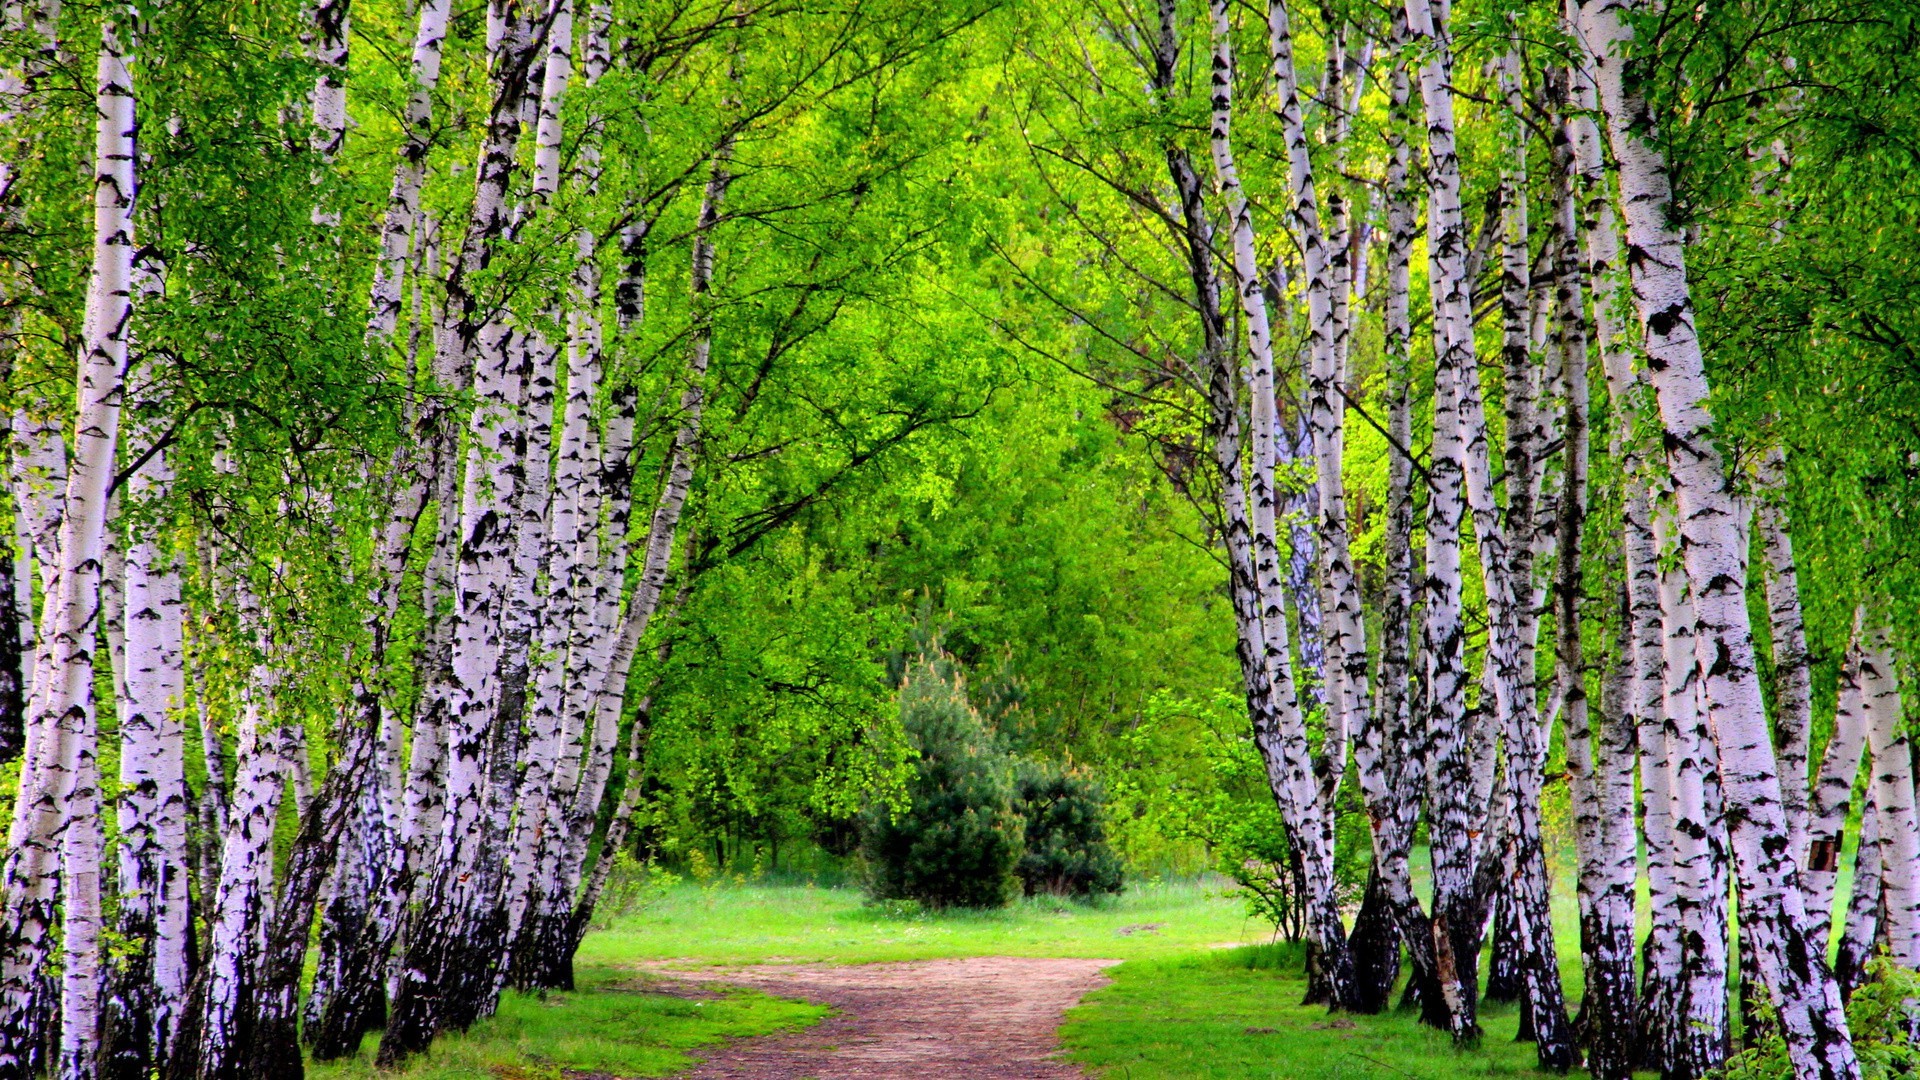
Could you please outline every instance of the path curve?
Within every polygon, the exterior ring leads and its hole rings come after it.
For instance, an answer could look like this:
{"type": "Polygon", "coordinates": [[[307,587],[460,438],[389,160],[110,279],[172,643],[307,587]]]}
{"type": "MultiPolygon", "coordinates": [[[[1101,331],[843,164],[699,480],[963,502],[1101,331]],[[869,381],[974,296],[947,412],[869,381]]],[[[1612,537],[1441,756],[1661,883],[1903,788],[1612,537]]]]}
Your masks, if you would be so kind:
{"type": "Polygon", "coordinates": [[[694,984],[726,984],[829,1005],[837,1012],[803,1032],[733,1041],[713,1051],[690,1075],[695,1080],[770,1080],[775,1077],[838,1080],[1075,1080],[1085,1075],[1079,1067],[1058,1059],[1056,1032],[1065,1010],[1108,981],[1102,971],[1118,960],[981,957],[917,962],[850,965],[772,964],[716,969],[655,968],[655,973],[694,984]]]}

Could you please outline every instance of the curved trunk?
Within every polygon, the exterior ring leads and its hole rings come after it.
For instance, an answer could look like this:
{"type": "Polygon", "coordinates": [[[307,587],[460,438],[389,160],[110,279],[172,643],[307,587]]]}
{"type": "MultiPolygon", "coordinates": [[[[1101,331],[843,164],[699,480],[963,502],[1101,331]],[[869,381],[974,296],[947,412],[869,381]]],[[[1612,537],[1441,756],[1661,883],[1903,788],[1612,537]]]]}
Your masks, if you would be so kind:
{"type": "Polygon", "coordinates": [[[1833,733],[1826,744],[1818,776],[1811,794],[1805,828],[1806,850],[1800,878],[1806,899],[1809,933],[1817,946],[1828,940],[1832,904],[1841,860],[1843,836],[1869,726],[1863,669],[1866,610],[1864,605],[1856,609],[1852,643],[1842,661],[1833,733]]]}
{"type": "MultiPolygon", "coordinates": [[[[1229,217],[1234,284],[1247,325],[1249,361],[1245,374],[1248,390],[1253,463],[1246,492],[1252,577],[1265,646],[1258,659],[1265,683],[1280,697],[1268,738],[1259,739],[1295,852],[1302,861],[1307,892],[1309,973],[1307,999],[1341,1009],[1352,1005],[1354,976],[1335,892],[1330,804],[1323,785],[1315,780],[1304,721],[1293,698],[1284,603],[1286,589],[1278,545],[1276,478],[1280,440],[1275,373],[1269,319],[1258,265],[1251,211],[1241,189],[1231,143],[1233,61],[1229,10],[1224,0],[1212,3],[1213,51],[1211,153],[1229,217]]],[[[1288,91],[1293,72],[1283,7],[1269,8],[1276,76],[1284,70],[1281,111],[1293,119],[1288,131],[1296,204],[1300,198],[1306,151],[1295,96],[1288,91]]],[[[1323,572],[1330,557],[1326,521],[1341,497],[1326,486],[1327,454],[1338,454],[1338,438],[1321,419],[1312,421],[1321,476],[1319,536],[1323,572]]],[[[1309,290],[1322,296],[1314,310],[1317,357],[1332,355],[1330,294],[1326,266],[1309,261],[1309,290]]],[[[1328,739],[1346,726],[1352,683],[1345,675],[1329,672],[1328,739]]],[[[1341,641],[1340,613],[1323,612],[1333,623],[1328,642],[1341,641]]],[[[1295,221],[1311,219],[1311,179],[1306,174],[1307,219],[1296,208],[1295,221]]],[[[1163,22],[1163,43],[1170,38],[1170,27],[1163,22]]],[[[1339,655],[1328,655],[1329,663],[1344,663],[1339,655]]]]}

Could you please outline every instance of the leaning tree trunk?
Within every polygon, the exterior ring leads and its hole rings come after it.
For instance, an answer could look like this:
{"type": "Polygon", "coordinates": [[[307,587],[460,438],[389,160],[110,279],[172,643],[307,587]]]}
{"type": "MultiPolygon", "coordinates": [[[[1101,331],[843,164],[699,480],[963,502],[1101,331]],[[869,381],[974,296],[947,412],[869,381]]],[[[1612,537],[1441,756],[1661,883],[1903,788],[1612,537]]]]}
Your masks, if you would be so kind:
{"type": "Polygon", "coordinates": [[[106,538],[107,497],[113,472],[132,307],[135,97],[117,17],[104,24],[97,68],[93,267],[88,289],[85,344],[78,364],[76,436],[59,527],[57,572],[43,608],[37,643],[28,760],[24,762],[5,871],[4,923],[0,927],[0,1075],[29,1075],[53,1065],[63,1077],[92,1077],[98,1048],[100,935],[99,879],[100,847],[92,618],[99,605],[106,538]],[[65,919],[60,998],[61,1051],[56,1063],[45,1057],[52,1003],[49,977],[57,886],[65,919]]]}
{"type": "Polygon", "coordinates": [[[1843,995],[1848,997],[1868,980],[1867,966],[1874,953],[1879,932],[1883,902],[1883,851],[1876,797],[1877,785],[1868,784],[1851,883],[1852,888],[1843,936],[1838,947],[1834,970],[1843,995]]]}
{"type": "Polygon", "coordinates": [[[172,1074],[182,1080],[242,1080],[248,1076],[248,1057],[252,1047],[251,1010],[273,905],[273,832],[288,779],[283,739],[275,728],[274,711],[283,657],[276,648],[265,615],[244,567],[233,575],[237,623],[250,640],[254,658],[249,677],[241,688],[241,717],[232,800],[221,854],[219,886],[208,913],[207,962],[197,979],[172,1074]]]}
{"type": "Polygon", "coordinates": [[[1733,485],[1715,438],[1702,352],[1693,324],[1683,238],[1671,219],[1671,188],[1664,154],[1652,139],[1656,125],[1625,51],[1633,33],[1621,19],[1628,0],[1587,0],[1579,12],[1583,39],[1590,50],[1619,175],[1629,249],[1635,253],[1628,266],[1678,504],[1683,553],[1698,618],[1703,696],[1716,740],[1739,890],[1743,949],[1749,946],[1778,1015],[1794,1072],[1802,1080],[1860,1076],[1837,986],[1808,928],[1754,655],[1745,591],[1744,532],[1733,485]]]}
{"type": "MultiPolygon", "coordinates": [[[[497,725],[503,599],[515,532],[512,513],[520,464],[512,438],[522,390],[505,327],[482,311],[471,280],[485,269],[508,224],[506,202],[520,136],[521,107],[544,23],[515,15],[495,32],[493,103],[476,168],[475,196],[460,252],[446,282],[448,303],[437,345],[450,364],[473,359],[476,404],[467,445],[453,626],[451,708],[447,717],[445,803],[438,855],[413,918],[379,1059],[388,1066],[425,1049],[441,1030],[466,1028],[480,1015],[493,982],[491,969],[498,957],[498,912],[493,897],[499,876],[489,871],[488,745],[497,725]]],[[[503,19],[506,13],[490,8],[489,20],[503,19]]]]}
{"type": "MultiPolygon", "coordinates": [[[[1253,461],[1248,488],[1251,552],[1267,654],[1261,658],[1267,685],[1291,698],[1291,679],[1272,670],[1288,664],[1275,483],[1280,439],[1271,333],[1249,205],[1241,189],[1231,143],[1233,65],[1230,16],[1224,0],[1212,4],[1213,46],[1211,151],[1229,217],[1234,282],[1248,330],[1249,362],[1245,375],[1249,393],[1253,461]]],[[[1272,749],[1279,752],[1285,797],[1281,805],[1297,855],[1302,859],[1307,891],[1308,1000],[1341,1010],[1352,1006],[1353,971],[1335,894],[1330,800],[1322,800],[1322,786],[1314,781],[1304,724],[1294,702],[1278,708],[1272,749]]],[[[1281,107],[1290,147],[1296,223],[1308,228],[1317,254],[1309,256],[1309,292],[1320,296],[1312,308],[1315,376],[1333,363],[1330,283],[1315,214],[1304,131],[1300,121],[1284,7],[1270,8],[1275,73],[1281,81],[1281,107]]],[[[1338,455],[1338,434],[1316,404],[1310,408],[1320,474],[1318,535],[1326,593],[1343,607],[1337,576],[1324,573],[1331,566],[1345,566],[1344,523],[1333,538],[1329,522],[1340,515],[1341,496],[1327,485],[1327,455],[1338,455]]],[[[1365,671],[1356,686],[1347,672],[1328,667],[1329,731],[1346,728],[1357,693],[1365,693],[1365,671]]],[[[1328,664],[1342,664],[1349,634],[1341,627],[1358,616],[1323,609],[1321,615],[1332,622],[1328,664]]],[[[1274,753],[1268,752],[1268,772],[1275,775],[1274,753]]],[[[1171,29],[1163,25],[1163,46],[1171,29]]],[[[1364,643],[1358,657],[1365,664],[1364,643]]]]}
{"type": "Polygon", "coordinates": [[[1808,769],[1811,720],[1811,665],[1800,601],[1798,578],[1786,505],[1784,452],[1775,446],[1762,461],[1760,498],[1757,510],[1766,563],[1766,591],[1770,620],[1775,710],[1774,722],[1783,795],[1793,850],[1800,859],[1809,805],[1808,769]]]}
{"type": "Polygon", "coordinates": [[[1585,308],[1586,277],[1592,264],[1585,251],[1579,210],[1577,131],[1567,123],[1556,125],[1552,157],[1557,203],[1555,292],[1566,406],[1563,433],[1566,449],[1563,489],[1559,500],[1560,534],[1558,679],[1562,687],[1569,773],[1579,772],[1587,809],[1575,809],[1591,818],[1579,831],[1582,954],[1586,959],[1586,997],[1583,1007],[1591,1069],[1597,1080],[1627,1080],[1636,1062],[1636,997],[1634,981],[1634,916],[1637,845],[1633,827],[1635,720],[1623,710],[1602,710],[1596,756],[1584,679],[1579,623],[1581,524],[1586,496],[1588,343],[1585,308]]]}

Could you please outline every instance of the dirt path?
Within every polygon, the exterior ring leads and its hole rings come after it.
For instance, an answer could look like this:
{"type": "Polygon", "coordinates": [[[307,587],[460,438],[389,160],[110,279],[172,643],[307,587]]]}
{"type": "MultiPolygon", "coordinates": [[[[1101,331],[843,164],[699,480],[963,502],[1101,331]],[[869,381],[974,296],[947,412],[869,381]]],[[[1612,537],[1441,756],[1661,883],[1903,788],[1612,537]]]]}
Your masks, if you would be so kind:
{"type": "Polygon", "coordinates": [[[1107,981],[1101,971],[1118,960],[989,957],[904,963],[853,965],[768,964],[734,969],[654,969],[657,973],[698,985],[722,983],[831,1005],[837,1012],[812,1028],[790,1034],[735,1041],[716,1050],[690,1075],[697,1080],[1060,1080],[1084,1076],[1079,1068],[1056,1058],[1056,1030],[1064,1010],[1107,981]]]}

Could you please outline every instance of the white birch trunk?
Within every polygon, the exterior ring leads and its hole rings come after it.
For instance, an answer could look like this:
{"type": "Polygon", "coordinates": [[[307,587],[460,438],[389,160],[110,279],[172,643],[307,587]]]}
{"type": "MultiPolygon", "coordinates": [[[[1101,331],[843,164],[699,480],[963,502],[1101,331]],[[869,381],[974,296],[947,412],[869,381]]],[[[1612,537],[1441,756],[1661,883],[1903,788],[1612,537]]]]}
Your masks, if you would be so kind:
{"type": "Polygon", "coordinates": [[[443,42],[447,33],[452,0],[421,0],[412,51],[410,70],[414,86],[404,114],[405,141],[401,151],[401,161],[396,167],[381,227],[381,250],[371,289],[368,340],[383,343],[391,340],[399,321],[405,264],[413,234],[420,217],[420,195],[426,178],[426,159],[434,138],[433,97],[440,75],[443,42]]]}
{"type": "Polygon", "coordinates": [[[101,835],[98,802],[92,618],[100,603],[100,575],[105,553],[107,496],[113,470],[132,305],[135,96],[117,20],[104,24],[97,68],[93,268],[89,284],[83,351],[78,364],[76,436],[59,528],[58,571],[40,619],[33,700],[27,715],[42,734],[28,737],[30,772],[23,772],[5,873],[4,956],[0,958],[0,1072],[28,1072],[46,1063],[34,1061],[37,1028],[46,1016],[36,999],[50,956],[55,884],[63,870],[64,948],[61,981],[61,1053],[56,1068],[63,1077],[92,1077],[99,1029],[101,835]]]}
{"type": "Polygon", "coordinates": [[[1844,831],[1870,725],[1863,668],[1867,610],[1862,606],[1856,610],[1853,640],[1841,665],[1833,733],[1826,744],[1808,807],[1800,879],[1804,892],[1810,933],[1817,945],[1828,941],[1832,907],[1841,860],[1844,831]]]}
{"type": "MultiPolygon", "coordinates": [[[[110,1008],[125,1026],[107,1049],[135,1070],[165,1066],[174,1035],[184,1016],[193,948],[189,888],[192,871],[188,847],[189,799],[185,775],[185,675],[181,576],[161,526],[152,534],[130,538],[125,559],[126,655],[123,697],[119,704],[120,762],[119,855],[120,932],[138,953],[119,975],[110,1008]]],[[[128,497],[138,505],[165,495],[173,479],[165,448],[158,450],[129,478],[128,497]]]]}
{"type": "Polygon", "coordinates": [[[1671,190],[1664,156],[1651,137],[1656,125],[1633,82],[1623,50],[1632,36],[1621,17],[1632,0],[1589,0],[1580,7],[1580,31],[1593,66],[1619,174],[1629,249],[1635,253],[1628,266],[1676,492],[1683,551],[1698,618],[1703,693],[1718,749],[1742,909],[1742,938],[1778,1011],[1795,1074],[1803,1080],[1858,1077],[1859,1071],[1838,992],[1822,951],[1810,937],[1757,670],[1746,604],[1742,519],[1715,437],[1700,343],[1694,331],[1683,238],[1670,222],[1671,190]]]}
{"type": "Polygon", "coordinates": [[[288,764],[275,716],[280,662],[264,612],[243,567],[231,575],[237,624],[248,637],[253,659],[248,679],[240,686],[240,715],[234,784],[220,860],[220,881],[209,910],[204,999],[200,1006],[193,1057],[194,1075],[205,1080],[222,1080],[240,1075],[248,1048],[240,1041],[273,911],[273,836],[288,778],[288,764]]]}
{"type": "Polygon", "coordinates": [[[1434,886],[1433,932],[1437,977],[1455,1043],[1472,1045],[1479,1037],[1475,1006],[1481,913],[1474,891],[1476,820],[1469,798],[1475,786],[1468,751],[1460,536],[1466,515],[1469,456],[1465,416],[1474,397],[1462,386],[1476,371],[1470,327],[1466,231],[1460,205],[1460,172],[1454,141],[1451,63],[1445,30],[1446,0],[1408,0],[1406,12],[1410,33],[1430,50],[1418,73],[1428,136],[1428,250],[1437,362],[1433,436],[1429,472],[1425,646],[1428,658],[1428,790],[1433,810],[1430,825],[1434,886]]]}
{"type": "Polygon", "coordinates": [[[1871,781],[1883,868],[1884,933],[1892,961],[1909,970],[1920,969],[1920,818],[1916,817],[1912,748],[1906,732],[1894,656],[1885,628],[1877,626],[1869,635],[1860,670],[1872,755],[1871,781]]]}
{"type": "MultiPolygon", "coordinates": [[[[1277,539],[1279,495],[1275,487],[1279,438],[1273,349],[1250,209],[1241,188],[1231,143],[1233,57],[1230,14],[1225,0],[1214,0],[1211,9],[1213,33],[1211,154],[1229,218],[1234,286],[1247,329],[1250,418],[1253,460],[1248,489],[1252,559],[1265,643],[1262,658],[1268,684],[1276,690],[1278,762],[1269,754],[1268,769],[1281,775],[1282,810],[1308,879],[1309,997],[1335,1008],[1351,1008],[1354,992],[1352,967],[1334,893],[1330,787],[1316,781],[1304,721],[1292,696],[1284,604],[1285,586],[1277,539]]],[[[1293,80],[1291,45],[1284,7],[1275,4],[1268,13],[1275,76],[1281,79],[1281,113],[1287,119],[1297,218],[1314,215],[1311,173],[1293,80]]],[[[1337,428],[1327,444],[1320,441],[1326,426],[1314,431],[1322,475],[1320,548],[1324,570],[1329,559],[1328,526],[1340,506],[1337,428]],[[1326,455],[1331,453],[1335,490],[1330,496],[1325,489],[1326,455]]],[[[1328,751],[1344,740],[1353,680],[1328,668],[1328,751]]],[[[1320,350],[1330,364],[1335,334],[1327,267],[1309,262],[1310,289],[1320,292],[1320,350]]],[[[1338,647],[1343,643],[1335,611],[1329,640],[1338,647]]],[[[1359,694],[1365,692],[1364,645],[1361,641],[1359,694]]],[[[1341,567],[1344,563],[1344,517],[1340,521],[1341,567]]],[[[1327,772],[1336,779],[1345,760],[1327,772]]]]}
{"type": "MultiPolygon", "coordinates": [[[[1667,1069],[1688,1078],[1703,1077],[1723,1065],[1728,1051],[1726,873],[1718,795],[1717,755],[1701,700],[1696,634],[1697,618],[1685,569],[1674,565],[1661,572],[1660,595],[1663,625],[1664,732],[1671,800],[1675,917],[1684,944],[1676,990],[1680,1010],[1667,1069]]],[[[1672,542],[1671,506],[1663,506],[1654,526],[1658,544],[1672,542]]]]}
{"type": "Polygon", "coordinates": [[[1802,615],[1797,572],[1786,505],[1784,453],[1776,446],[1762,459],[1757,514],[1766,560],[1766,590],[1770,619],[1775,710],[1774,721],[1783,795],[1792,850],[1797,854],[1803,851],[1809,800],[1808,769],[1811,716],[1811,665],[1802,615]]]}

